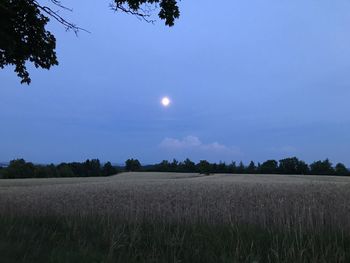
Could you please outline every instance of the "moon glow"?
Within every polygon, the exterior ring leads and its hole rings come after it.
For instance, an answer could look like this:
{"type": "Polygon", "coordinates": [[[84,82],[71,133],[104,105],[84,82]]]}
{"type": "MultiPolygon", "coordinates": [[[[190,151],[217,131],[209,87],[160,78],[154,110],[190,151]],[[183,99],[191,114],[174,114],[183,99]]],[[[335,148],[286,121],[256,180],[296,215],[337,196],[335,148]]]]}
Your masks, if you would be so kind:
{"type": "Polygon", "coordinates": [[[164,107],[168,107],[170,104],[170,99],[167,97],[163,97],[161,101],[161,103],[164,107]]]}

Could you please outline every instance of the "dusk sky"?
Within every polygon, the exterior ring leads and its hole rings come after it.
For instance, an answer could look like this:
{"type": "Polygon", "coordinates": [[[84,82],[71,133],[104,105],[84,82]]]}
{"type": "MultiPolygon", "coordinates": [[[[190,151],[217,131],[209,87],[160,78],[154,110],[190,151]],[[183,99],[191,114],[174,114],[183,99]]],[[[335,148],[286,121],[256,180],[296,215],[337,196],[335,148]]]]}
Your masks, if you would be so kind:
{"type": "Polygon", "coordinates": [[[187,157],[195,161],[202,159],[213,161],[260,161],[295,156],[308,162],[328,158],[333,162],[342,162],[350,166],[350,4],[348,0],[277,0],[195,1],[183,0],[180,4],[181,17],[171,29],[157,18],[155,24],[149,24],[132,16],[111,11],[107,1],[77,1],[62,1],[74,9],[73,13],[65,12],[60,14],[92,33],[80,32],[77,38],[73,32],[66,32],[60,24],[53,21],[48,25],[57,38],[57,53],[60,64],[49,71],[30,67],[32,85],[22,85],[11,67],[0,70],[0,162],[20,158],[37,163],[82,161],[90,157],[121,164],[129,157],[137,158],[144,164],[174,158],[181,160],[187,157]],[[168,107],[163,107],[160,101],[166,95],[172,100],[168,107]]]}

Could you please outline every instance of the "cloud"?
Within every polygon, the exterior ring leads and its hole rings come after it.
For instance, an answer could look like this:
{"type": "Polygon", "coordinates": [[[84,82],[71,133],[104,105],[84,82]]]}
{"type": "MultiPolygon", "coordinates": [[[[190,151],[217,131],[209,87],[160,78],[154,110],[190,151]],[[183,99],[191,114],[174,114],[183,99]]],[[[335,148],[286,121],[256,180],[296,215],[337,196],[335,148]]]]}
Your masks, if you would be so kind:
{"type": "Polygon", "coordinates": [[[232,154],[240,154],[240,152],[239,148],[235,147],[229,147],[225,145],[215,142],[206,144],[200,141],[198,137],[190,135],[185,137],[181,139],[171,138],[165,138],[160,144],[161,148],[173,151],[180,151],[178,150],[185,151],[207,152],[211,153],[232,154]]]}
{"type": "Polygon", "coordinates": [[[180,140],[173,138],[166,138],[162,141],[160,145],[162,148],[175,149],[180,149],[196,147],[200,147],[202,144],[198,137],[192,136],[188,136],[180,140]]]}

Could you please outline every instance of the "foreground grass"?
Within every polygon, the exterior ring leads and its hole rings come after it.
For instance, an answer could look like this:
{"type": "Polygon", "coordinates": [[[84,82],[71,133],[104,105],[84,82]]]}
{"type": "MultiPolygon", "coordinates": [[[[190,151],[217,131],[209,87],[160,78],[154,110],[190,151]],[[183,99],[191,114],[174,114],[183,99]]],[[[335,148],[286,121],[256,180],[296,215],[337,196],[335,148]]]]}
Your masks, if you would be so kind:
{"type": "Polygon", "coordinates": [[[0,261],[5,263],[24,262],[32,263],[49,262],[75,263],[104,262],[202,262],[328,262],[350,262],[350,237],[338,232],[325,231],[316,233],[309,233],[299,230],[283,231],[275,229],[265,229],[250,225],[227,225],[182,224],[148,223],[139,223],[135,224],[104,218],[50,217],[30,217],[24,218],[5,216],[0,216],[0,261]]]}

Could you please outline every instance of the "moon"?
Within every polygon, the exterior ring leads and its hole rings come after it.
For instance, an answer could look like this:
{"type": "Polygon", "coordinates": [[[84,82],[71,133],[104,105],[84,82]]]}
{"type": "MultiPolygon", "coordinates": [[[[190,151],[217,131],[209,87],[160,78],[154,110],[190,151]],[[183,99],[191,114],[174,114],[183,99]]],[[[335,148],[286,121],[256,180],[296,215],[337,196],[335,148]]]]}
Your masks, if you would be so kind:
{"type": "Polygon", "coordinates": [[[170,104],[170,99],[168,97],[164,97],[161,99],[161,103],[164,107],[168,107],[170,104]]]}

